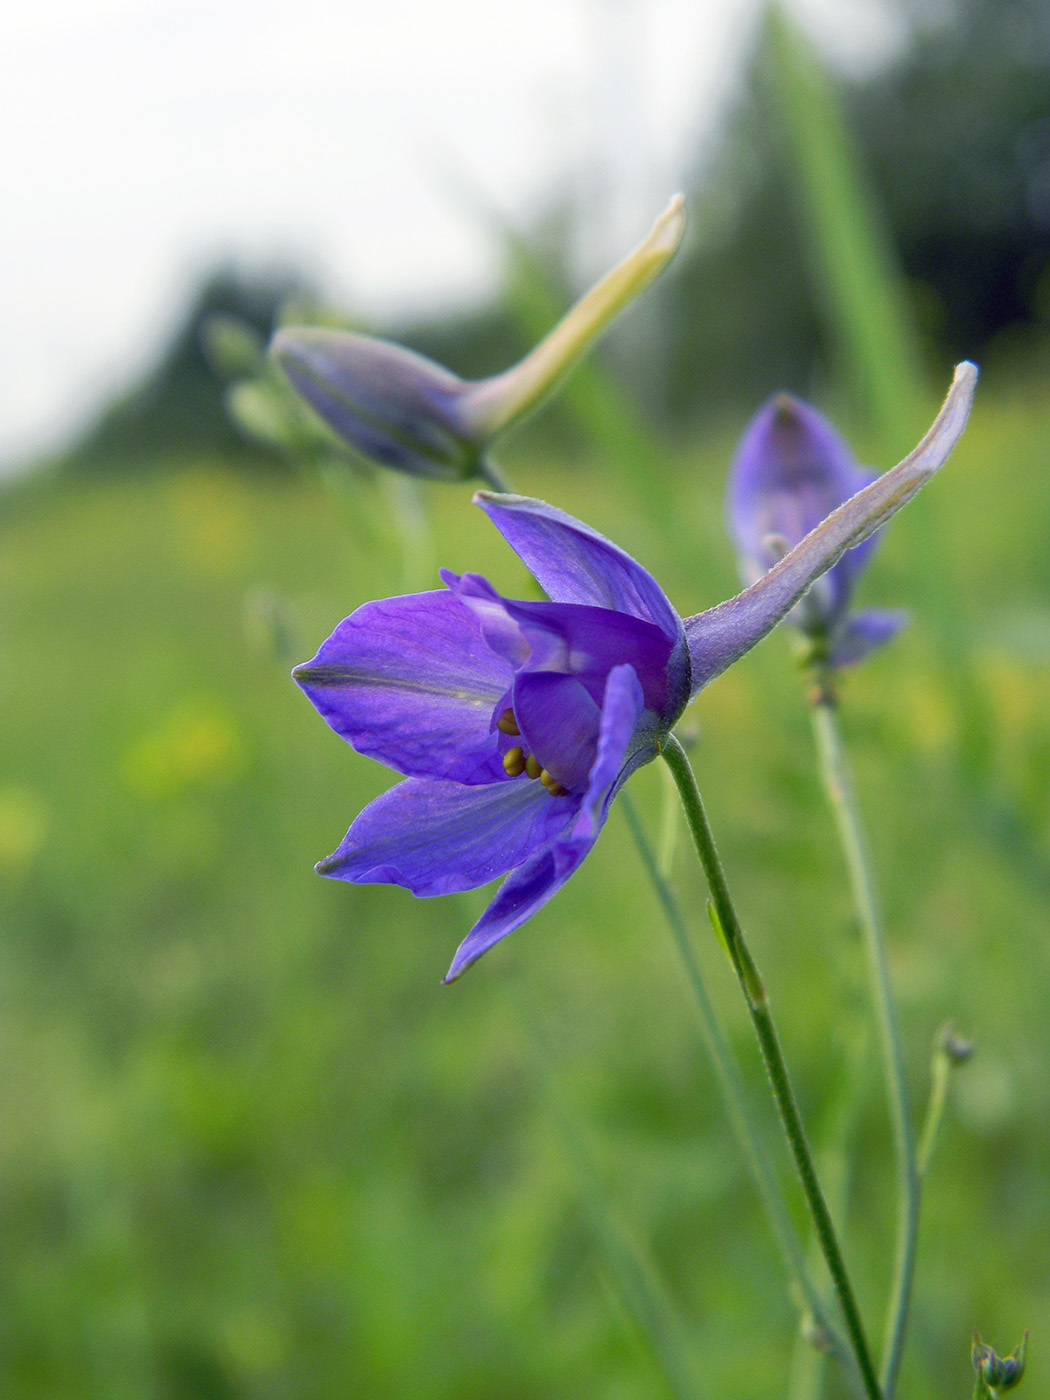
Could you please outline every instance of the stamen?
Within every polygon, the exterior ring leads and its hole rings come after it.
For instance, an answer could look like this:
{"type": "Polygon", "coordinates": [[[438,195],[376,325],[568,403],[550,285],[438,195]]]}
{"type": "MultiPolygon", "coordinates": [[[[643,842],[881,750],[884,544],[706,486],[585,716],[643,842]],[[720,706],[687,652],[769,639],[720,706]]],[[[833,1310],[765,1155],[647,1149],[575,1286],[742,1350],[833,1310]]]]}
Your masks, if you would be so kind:
{"type": "Polygon", "coordinates": [[[540,782],[548,791],[554,797],[567,795],[567,789],[562,786],[547,770],[541,770],[539,777],[540,782]]]}
{"type": "Polygon", "coordinates": [[[508,707],[502,713],[500,717],[497,721],[496,728],[502,733],[509,736],[516,736],[520,735],[520,729],[517,723],[512,709],[508,707]]]}
{"type": "Polygon", "coordinates": [[[539,778],[542,771],[542,765],[531,752],[526,758],[525,765],[525,771],[528,777],[533,780],[539,778]]]}
{"type": "Polygon", "coordinates": [[[516,746],[507,751],[502,760],[504,768],[508,776],[513,778],[519,776],[526,771],[526,760],[522,748],[516,746]]]}

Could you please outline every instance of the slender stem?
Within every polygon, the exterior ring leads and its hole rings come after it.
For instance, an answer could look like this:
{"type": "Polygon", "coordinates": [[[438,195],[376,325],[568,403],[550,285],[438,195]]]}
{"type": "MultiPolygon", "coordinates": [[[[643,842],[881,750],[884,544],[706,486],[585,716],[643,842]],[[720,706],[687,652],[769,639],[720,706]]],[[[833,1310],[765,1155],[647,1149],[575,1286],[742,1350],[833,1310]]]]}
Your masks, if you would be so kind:
{"type": "Polygon", "coordinates": [[[894,1274],[887,1314],[880,1384],[888,1400],[894,1396],[901,1362],[916,1259],[921,1191],[921,1182],[908,1104],[902,1053],[880,925],[859,814],[837,726],[834,701],[827,687],[821,687],[812,711],[822,779],[837,824],[864,939],[877,1023],[896,1155],[899,1199],[894,1274]]]}
{"type": "MultiPolygon", "coordinates": [[[[854,1356],[830,1318],[806,1268],[804,1253],[784,1204],[777,1182],[746,1108],[738,1070],[718,1025],[683,917],[667,879],[657,863],[629,795],[625,791],[619,800],[644,866],[669,925],[694,994],[705,1041],[715,1069],[716,1078],[731,1125],[750,1170],[785,1265],[803,1301],[815,1333],[839,1363],[853,1390],[859,1395],[870,1394],[854,1356]]],[[[479,465],[481,474],[494,489],[507,494],[514,489],[490,455],[484,455],[479,465]]],[[[664,833],[665,856],[672,850],[674,828],[669,821],[664,833]]]]}
{"type": "MultiPolygon", "coordinates": [[[[869,1074],[869,1036],[866,1026],[842,1045],[841,1061],[837,1073],[839,1088],[832,1098],[820,1132],[827,1146],[817,1152],[818,1171],[823,1184],[824,1194],[833,1218],[843,1218],[847,1212],[853,1176],[853,1160],[847,1147],[853,1135],[869,1074]]],[[[793,1355],[786,1400],[819,1400],[823,1393],[825,1357],[804,1344],[804,1338],[799,1336],[793,1355]]],[[[811,1267],[820,1262],[820,1247],[815,1238],[810,1241],[807,1259],[811,1267]]]]}
{"type": "Polygon", "coordinates": [[[662,785],[660,832],[658,847],[657,871],[666,883],[671,880],[678,844],[679,830],[681,821],[680,808],[676,791],[669,775],[665,775],[662,785]]]}
{"type": "Polygon", "coordinates": [[[917,1170],[921,1181],[925,1180],[936,1145],[942,1121],[953,1071],[967,1061],[972,1053],[973,1045],[957,1035],[949,1023],[938,1032],[932,1061],[930,1092],[925,1119],[917,1150],[917,1170]]]}
{"type": "Polygon", "coordinates": [[[489,454],[483,454],[478,461],[478,474],[495,491],[505,494],[510,494],[514,491],[508,480],[494,460],[489,454]]]}
{"type": "Polygon", "coordinates": [[[822,1194],[763,984],[745,941],[688,757],[673,734],[669,736],[662,754],[675,779],[698,854],[708,882],[715,921],[742,986],[785,1133],[815,1229],[841,1308],[868,1400],[883,1400],[853,1289],[828,1209],[822,1194]]]}
{"type": "Polygon", "coordinates": [[[930,1093],[925,1120],[917,1151],[917,1170],[921,1181],[926,1177],[938,1136],[946,1102],[952,1068],[951,1061],[942,1053],[937,1053],[933,1057],[930,1093]]]}
{"type": "Polygon", "coordinates": [[[702,1031],[731,1126],[749,1168],[784,1263],[817,1332],[843,1368],[858,1394],[864,1392],[852,1353],[826,1313],[825,1306],[807,1270],[803,1248],[784,1204],[778,1184],[747,1109],[744,1088],[735,1062],[719,1026],[681,910],[658,864],[629,794],[623,793],[619,800],[646,871],[666,917],[695,998],[702,1031]]]}

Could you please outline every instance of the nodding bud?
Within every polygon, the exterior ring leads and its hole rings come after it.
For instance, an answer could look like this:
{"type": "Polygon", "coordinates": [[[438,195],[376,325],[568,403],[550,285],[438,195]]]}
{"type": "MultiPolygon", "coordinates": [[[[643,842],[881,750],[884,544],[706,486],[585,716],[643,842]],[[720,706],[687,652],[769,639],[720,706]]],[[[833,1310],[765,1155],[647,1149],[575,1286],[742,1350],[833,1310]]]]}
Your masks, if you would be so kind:
{"type": "Polygon", "coordinates": [[[989,1392],[996,1397],[1016,1387],[1022,1380],[1025,1368],[1027,1344],[1029,1335],[1027,1330],[1020,1345],[1005,1357],[999,1357],[993,1349],[982,1342],[975,1328],[971,1354],[973,1366],[989,1392]]]}
{"type": "Polygon", "coordinates": [[[942,1055],[953,1065],[960,1065],[966,1063],[972,1057],[974,1049],[974,1042],[963,1037],[956,1033],[953,1026],[949,1023],[942,1028],[938,1035],[937,1042],[937,1052],[942,1055]]]}
{"type": "Polygon", "coordinates": [[[281,329],[272,340],[271,352],[297,391],[339,437],[379,464],[421,476],[453,482],[481,474],[482,456],[490,443],[537,406],[550,393],[618,313],[663,269],[678,247],[685,227],[684,199],[677,194],[646,238],[579,300],[551,332],[521,362],[493,377],[474,381],[462,379],[435,362],[391,342],[360,334],[315,327],[281,329]]]}
{"type": "Polygon", "coordinates": [[[335,433],[368,458],[384,466],[425,477],[449,481],[466,479],[476,474],[481,447],[472,437],[464,402],[473,386],[434,362],[393,343],[365,335],[317,327],[281,329],[271,342],[271,352],[296,390],[335,433]]]}
{"type": "MultiPolygon", "coordinates": [[[[730,480],[728,508],[729,526],[740,554],[746,582],[761,576],[834,510],[875,478],[873,473],[858,467],[847,445],[827,419],[810,406],[786,393],[777,393],[753,416],[743,433],[734,458],[730,480]]],[[[870,540],[844,555],[824,578],[822,590],[812,589],[799,604],[791,618],[808,636],[822,638],[841,620],[849,604],[855,579],[865,564],[875,541],[870,540]]]]}
{"type": "MultiPolygon", "coordinates": [[[[783,392],[768,400],[747,425],[734,456],[728,492],[728,526],[739,553],[745,582],[755,583],[822,526],[823,522],[879,480],[873,471],[857,466],[850,449],[833,427],[817,410],[783,392]]],[[[866,566],[877,540],[874,527],[856,538],[819,581],[798,600],[788,618],[813,645],[807,663],[826,671],[854,664],[893,638],[908,619],[900,610],[850,610],[855,584],[866,566]]],[[[936,430],[943,439],[962,430],[976,378],[976,368],[966,362],[958,367],[949,400],[951,411],[936,430]]],[[[907,496],[887,497],[886,519],[907,496]]],[[[933,440],[919,445],[924,453],[936,444],[933,440]]]]}

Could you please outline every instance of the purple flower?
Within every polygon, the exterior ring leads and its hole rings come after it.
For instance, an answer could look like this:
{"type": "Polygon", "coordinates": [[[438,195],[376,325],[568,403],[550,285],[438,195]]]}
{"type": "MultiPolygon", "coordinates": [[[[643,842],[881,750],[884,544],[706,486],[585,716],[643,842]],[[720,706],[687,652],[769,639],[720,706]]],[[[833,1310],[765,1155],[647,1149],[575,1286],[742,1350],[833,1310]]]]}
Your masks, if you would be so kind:
{"type": "Polygon", "coordinates": [[[654,758],[689,699],[766,634],[797,602],[811,584],[900,507],[943,462],[965,423],[977,374],[972,366],[962,365],[933,429],[909,457],[836,510],[751,587],[731,600],[683,622],[653,577],[622,550],[584,524],[539,500],[481,492],[475,498],[548,595],[547,603],[505,599],[480,575],[442,573],[446,589],[367,603],[340,624],[312,661],[292,673],[326,721],[357,750],[399,771],[406,778],[363,810],[334,854],[317,866],[321,873],[359,883],[392,882],[423,896],[470,889],[510,872],[456,954],[445,981],[451,981],[549,900],[589,854],[619,788],[638,767],[654,758]]]}
{"type": "MultiPolygon", "coordinates": [[[[753,417],[740,439],[731,471],[728,508],[730,529],[741,555],[744,576],[749,582],[763,574],[838,506],[875,479],[876,474],[857,465],[846,443],[822,414],[784,392],[772,397],[753,417]]],[[[800,600],[789,618],[813,643],[816,655],[835,668],[858,661],[871,650],[891,639],[907,621],[905,612],[874,610],[853,614],[849,610],[855,583],[868,561],[877,538],[872,536],[846,553],[800,600]]]]}

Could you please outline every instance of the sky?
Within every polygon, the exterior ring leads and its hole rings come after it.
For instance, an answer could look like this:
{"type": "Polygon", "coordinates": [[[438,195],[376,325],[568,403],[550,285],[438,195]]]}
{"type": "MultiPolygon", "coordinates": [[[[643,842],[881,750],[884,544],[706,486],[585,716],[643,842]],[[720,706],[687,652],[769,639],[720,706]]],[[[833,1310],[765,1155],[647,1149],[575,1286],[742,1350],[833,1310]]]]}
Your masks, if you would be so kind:
{"type": "MultiPolygon", "coordinates": [[[[347,0],[75,0],[37,0],[0,13],[0,315],[0,471],[59,446],[151,366],[205,271],[233,258],[248,270],[289,263],[306,269],[335,301],[375,321],[484,294],[498,276],[498,255],[464,192],[474,191],[512,220],[525,223],[554,191],[577,190],[606,211],[580,252],[581,276],[592,276],[636,241],[691,172],[735,93],[762,0],[347,0]]],[[[876,64],[901,41],[880,0],[792,0],[790,8],[832,60],[848,68],[876,64]]]]}

